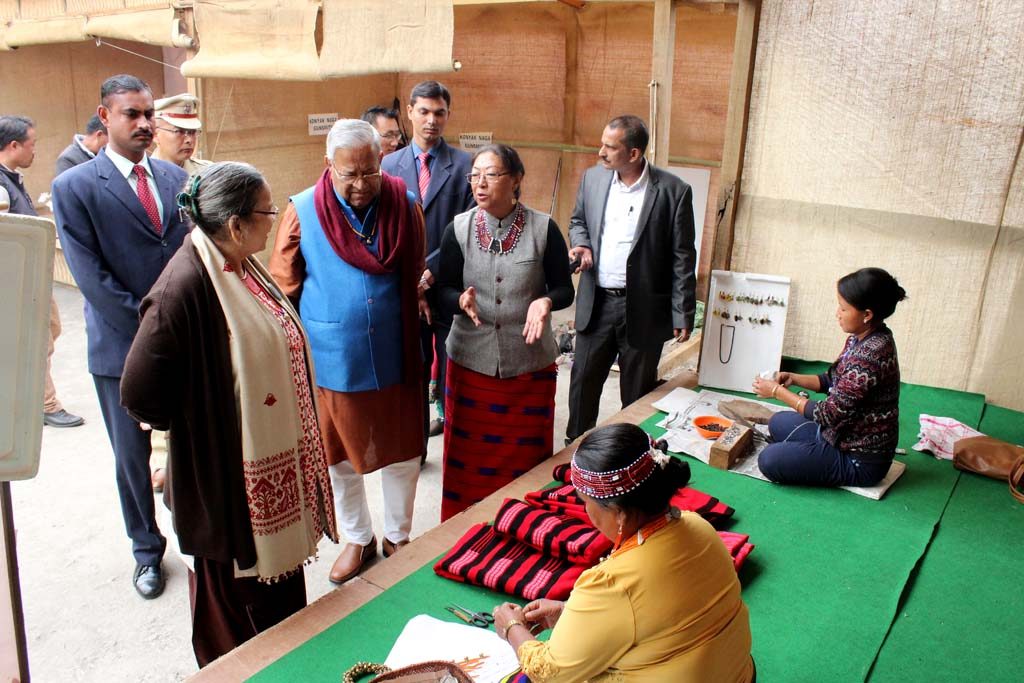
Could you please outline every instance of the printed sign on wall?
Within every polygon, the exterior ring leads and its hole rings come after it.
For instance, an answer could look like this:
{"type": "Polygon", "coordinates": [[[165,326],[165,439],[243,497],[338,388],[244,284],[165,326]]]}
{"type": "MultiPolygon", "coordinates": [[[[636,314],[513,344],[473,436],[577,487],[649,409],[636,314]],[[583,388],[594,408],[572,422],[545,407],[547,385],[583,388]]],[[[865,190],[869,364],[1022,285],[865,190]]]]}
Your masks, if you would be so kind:
{"type": "Polygon", "coordinates": [[[339,117],[338,113],[323,113],[319,114],[308,114],[308,134],[311,136],[326,136],[339,117]]]}
{"type": "Polygon", "coordinates": [[[459,133],[459,141],[460,147],[467,152],[473,152],[493,142],[493,132],[477,132],[475,133],[459,133]]]}

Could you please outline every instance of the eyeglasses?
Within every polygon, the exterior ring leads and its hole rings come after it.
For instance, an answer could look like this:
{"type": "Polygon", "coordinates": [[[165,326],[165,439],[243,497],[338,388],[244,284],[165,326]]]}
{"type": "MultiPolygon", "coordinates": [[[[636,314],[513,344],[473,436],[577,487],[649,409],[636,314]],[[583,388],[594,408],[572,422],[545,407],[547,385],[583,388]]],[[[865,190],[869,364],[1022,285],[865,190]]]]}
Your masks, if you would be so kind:
{"type": "Polygon", "coordinates": [[[384,139],[393,140],[397,140],[401,138],[401,133],[396,131],[392,131],[385,133],[380,133],[380,137],[384,139]]]}
{"type": "Polygon", "coordinates": [[[168,128],[157,126],[156,129],[166,132],[171,133],[179,137],[184,138],[191,137],[198,138],[202,131],[198,129],[185,129],[176,127],[168,128]]]}
{"type": "Polygon", "coordinates": [[[380,171],[370,173],[356,174],[347,174],[339,173],[332,163],[331,166],[332,172],[339,181],[346,184],[355,184],[363,180],[368,184],[380,180],[381,176],[380,171]]]}
{"type": "Polygon", "coordinates": [[[467,181],[472,185],[480,184],[481,179],[485,179],[489,184],[497,181],[501,176],[510,175],[510,172],[502,172],[498,173],[492,172],[486,173],[469,173],[465,176],[467,181]]]}
{"type": "Polygon", "coordinates": [[[274,206],[271,210],[267,211],[263,210],[253,210],[252,213],[271,216],[276,217],[279,213],[278,207],[274,206]]]}

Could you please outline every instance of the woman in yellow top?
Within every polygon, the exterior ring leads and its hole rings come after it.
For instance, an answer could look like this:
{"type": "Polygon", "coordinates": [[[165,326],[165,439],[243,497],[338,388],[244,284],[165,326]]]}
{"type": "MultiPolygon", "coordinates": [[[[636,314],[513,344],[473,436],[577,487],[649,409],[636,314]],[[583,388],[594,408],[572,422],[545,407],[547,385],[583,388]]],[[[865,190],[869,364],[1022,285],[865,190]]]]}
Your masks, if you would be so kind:
{"type": "Polygon", "coordinates": [[[571,462],[572,480],[594,525],[616,544],[609,558],[580,575],[567,602],[536,600],[524,608],[508,602],[494,609],[496,631],[516,649],[523,671],[533,683],[607,682],[687,682],[746,683],[754,679],[748,611],[740,595],[741,587],[728,552],[712,527],[698,515],[668,508],[671,495],[689,480],[689,466],[656,450],[648,435],[635,425],[617,424],[595,430],[582,441],[571,462]],[[549,641],[537,641],[532,633],[553,627],[549,641]]]}

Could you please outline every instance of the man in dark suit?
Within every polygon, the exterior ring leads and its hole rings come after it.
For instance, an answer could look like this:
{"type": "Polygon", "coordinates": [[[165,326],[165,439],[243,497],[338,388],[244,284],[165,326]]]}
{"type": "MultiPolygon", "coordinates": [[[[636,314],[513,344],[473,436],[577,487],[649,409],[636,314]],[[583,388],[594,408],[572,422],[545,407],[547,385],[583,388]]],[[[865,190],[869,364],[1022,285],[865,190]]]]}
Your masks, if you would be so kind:
{"type": "Polygon", "coordinates": [[[56,162],[55,177],[72,167],[90,160],[107,144],[107,129],[95,113],[87,122],[85,134],[75,134],[71,143],[59,155],[56,162]]]}
{"type": "Polygon", "coordinates": [[[657,382],[657,369],[664,341],[674,336],[685,342],[693,325],[695,309],[695,273],[694,220],[691,188],[679,178],[646,162],[644,156],[650,135],[640,118],[627,115],[613,118],[603,131],[599,155],[601,163],[584,172],[570,224],[570,260],[579,259],[581,275],[577,290],[575,321],[577,333],[569,400],[570,414],[566,432],[567,444],[595,425],[602,388],[617,355],[620,369],[620,396],[623,408],[653,389],[657,382]]]}
{"type": "MultiPolygon", "coordinates": [[[[442,135],[450,115],[451,97],[449,91],[437,81],[424,81],[412,88],[407,114],[413,129],[413,138],[408,146],[384,157],[380,169],[404,180],[407,186],[419,199],[425,216],[426,234],[426,269],[421,280],[421,289],[425,289],[432,316],[432,323],[421,322],[421,344],[424,355],[425,380],[424,399],[426,404],[431,368],[435,354],[438,360],[438,395],[443,405],[447,357],[445,345],[451,325],[450,315],[446,320],[440,313],[437,293],[432,289],[438,269],[441,237],[454,216],[467,210],[474,204],[472,192],[466,177],[472,166],[472,157],[467,152],[448,146],[442,135]]],[[[425,426],[425,437],[442,433],[443,420],[425,426]]]]}
{"type": "Polygon", "coordinates": [[[119,385],[125,359],[139,326],[138,307],[175,251],[179,248],[188,229],[176,210],[175,197],[187,178],[183,170],[172,164],[148,158],[145,152],[153,141],[154,107],[150,86],[132,75],[111,76],[102,86],[98,114],[109,134],[109,143],[92,161],[76,166],[57,177],[53,184],[54,210],[58,232],[68,265],[85,299],[89,370],[92,375],[115,458],[116,479],[126,530],[131,539],[136,566],[132,581],[138,593],[148,599],[161,595],[164,583],[160,562],[167,542],[157,527],[149,469],[150,435],[121,408],[119,385]]]}

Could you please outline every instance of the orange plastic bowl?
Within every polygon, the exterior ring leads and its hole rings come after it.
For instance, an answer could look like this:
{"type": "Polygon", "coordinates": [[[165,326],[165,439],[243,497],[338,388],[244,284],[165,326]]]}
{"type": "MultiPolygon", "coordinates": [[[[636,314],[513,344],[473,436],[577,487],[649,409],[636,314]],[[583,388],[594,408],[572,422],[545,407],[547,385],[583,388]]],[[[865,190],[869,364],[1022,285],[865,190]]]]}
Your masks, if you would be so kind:
{"type": "Polygon", "coordinates": [[[724,431],[733,424],[732,421],[722,417],[706,415],[693,418],[693,424],[699,434],[705,438],[714,440],[721,436],[724,431]]]}

